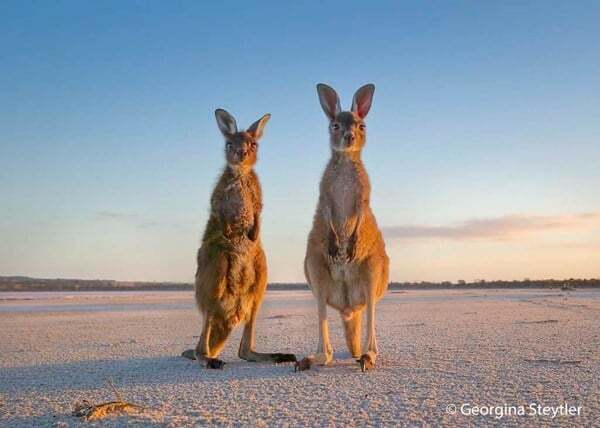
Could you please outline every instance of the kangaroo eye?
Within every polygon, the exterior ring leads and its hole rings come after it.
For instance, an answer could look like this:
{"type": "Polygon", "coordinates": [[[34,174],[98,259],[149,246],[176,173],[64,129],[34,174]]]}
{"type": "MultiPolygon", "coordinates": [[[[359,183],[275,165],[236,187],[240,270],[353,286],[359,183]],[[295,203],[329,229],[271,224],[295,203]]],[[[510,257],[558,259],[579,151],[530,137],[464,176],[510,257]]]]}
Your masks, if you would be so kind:
{"type": "Polygon", "coordinates": [[[335,130],[339,130],[340,126],[338,123],[333,123],[332,125],[332,129],[335,130]]]}
{"type": "Polygon", "coordinates": [[[226,148],[227,150],[231,150],[233,145],[231,142],[227,142],[226,144],[226,148]]]}
{"type": "Polygon", "coordinates": [[[255,142],[251,142],[250,145],[253,151],[254,150],[255,150],[257,146],[257,143],[255,142]]]}
{"type": "Polygon", "coordinates": [[[366,125],[364,124],[360,124],[359,127],[360,130],[363,131],[366,129],[366,125]]]}

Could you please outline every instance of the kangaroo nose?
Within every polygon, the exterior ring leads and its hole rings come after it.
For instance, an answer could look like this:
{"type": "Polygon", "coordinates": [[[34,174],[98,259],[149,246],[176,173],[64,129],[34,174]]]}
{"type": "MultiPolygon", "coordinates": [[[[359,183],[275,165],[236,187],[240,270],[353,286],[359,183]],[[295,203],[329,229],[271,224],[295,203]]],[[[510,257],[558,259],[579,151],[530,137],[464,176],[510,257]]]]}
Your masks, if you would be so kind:
{"type": "Polygon", "coordinates": [[[354,133],[350,132],[349,132],[345,134],[344,133],[344,138],[347,142],[351,142],[354,141],[355,137],[354,133]]]}

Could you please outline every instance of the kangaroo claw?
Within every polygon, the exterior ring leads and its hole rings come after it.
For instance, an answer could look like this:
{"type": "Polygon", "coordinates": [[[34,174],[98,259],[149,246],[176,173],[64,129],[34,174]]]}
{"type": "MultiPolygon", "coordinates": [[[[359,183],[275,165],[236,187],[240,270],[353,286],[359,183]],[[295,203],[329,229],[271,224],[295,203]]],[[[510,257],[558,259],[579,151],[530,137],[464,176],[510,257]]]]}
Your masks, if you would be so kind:
{"type": "Polygon", "coordinates": [[[363,373],[367,370],[375,367],[375,365],[370,355],[366,354],[364,354],[359,358],[361,359],[355,360],[360,363],[361,370],[363,373]]]}
{"type": "Polygon", "coordinates": [[[225,362],[221,360],[214,358],[210,358],[206,360],[206,368],[214,369],[218,369],[222,370],[225,364],[225,362]]]}
{"type": "Polygon", "coordinates": [[[296,362],[294,369],[294,372],[301,371],[309,370],[310,369],[312,365],[312,361],[308,358],[304,358],[301,360],[296,362]]]}

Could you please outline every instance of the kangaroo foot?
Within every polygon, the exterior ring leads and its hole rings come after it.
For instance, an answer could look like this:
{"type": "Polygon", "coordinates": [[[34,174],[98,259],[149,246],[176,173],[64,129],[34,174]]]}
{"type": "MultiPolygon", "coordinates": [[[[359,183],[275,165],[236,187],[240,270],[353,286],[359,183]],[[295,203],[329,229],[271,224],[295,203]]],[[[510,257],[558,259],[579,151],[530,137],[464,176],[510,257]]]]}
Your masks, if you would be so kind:
{"type": "Polygon", "coordinates": [[[360,363],[361,371],[364,373],[366,370],[371,369],[375,367],[375,362],[369,354],[364,354],[357,360],[356,361],[360,363]]]}
{"type": "Polygon", "coordinates": [[[294,369],[295,372],[308,370],[311,368],[312,364],[312,360],[308,358],[304,358],[301,360],[296,362],[294,369]]]}
{"type": "Polygon", "coordinates": [[[295,355],[293,354],[279,353],[274,353],[270,354],[271,359],[276,363],[289,362],[296,362],[297,360],[295,355]]]}
{"type": "Polygon", "coordinates": [[[192,349],[188,349],[184,351],[183,351],[181,355],[182,357],[193,360],[196,360],[195,351],[192,349]]]}
{"type": "Polygon", "coordinates": [[[207,358],[206,361],[206,368],[215,369],[223,369],[225,362],[216,358],[207,358]]]}

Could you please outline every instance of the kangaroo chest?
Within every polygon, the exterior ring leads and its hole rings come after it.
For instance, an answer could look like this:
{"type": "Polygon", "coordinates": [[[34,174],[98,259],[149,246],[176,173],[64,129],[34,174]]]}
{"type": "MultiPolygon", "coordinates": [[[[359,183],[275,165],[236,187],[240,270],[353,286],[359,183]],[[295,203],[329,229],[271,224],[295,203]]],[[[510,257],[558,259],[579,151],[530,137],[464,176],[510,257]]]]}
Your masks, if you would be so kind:
{"type": "Polygon", "coordinates": [[[366,199],[368,202],[368,196],[369,192],[368,181],[362,167],[354,163],[331,164],[326,179],[327,193],[326,204],[331,217],[331,221],[337,232],[341,234],[340,238],[351,233],[352,233],[356,219],[366,199]]]}
{"type": "Polygon", "coordinates": [[[244,183],[237,181],[228,184],[224,191],[224,196],[220,203],[220,209],[226,222],[237,229],[245,231],[252,227],[254,222],[254,206],[252,194],[252,186],[244,185],[244,183]]]}
{"type": "Polygon", "coordinates": [[[330,199],[331,206],[334,216],[340,219],[345,219],[356,214],[359,198],[357,174],[353,171],[340,171],[342,172],[333,176],[330,184],[331,200],[330,199]]]}

